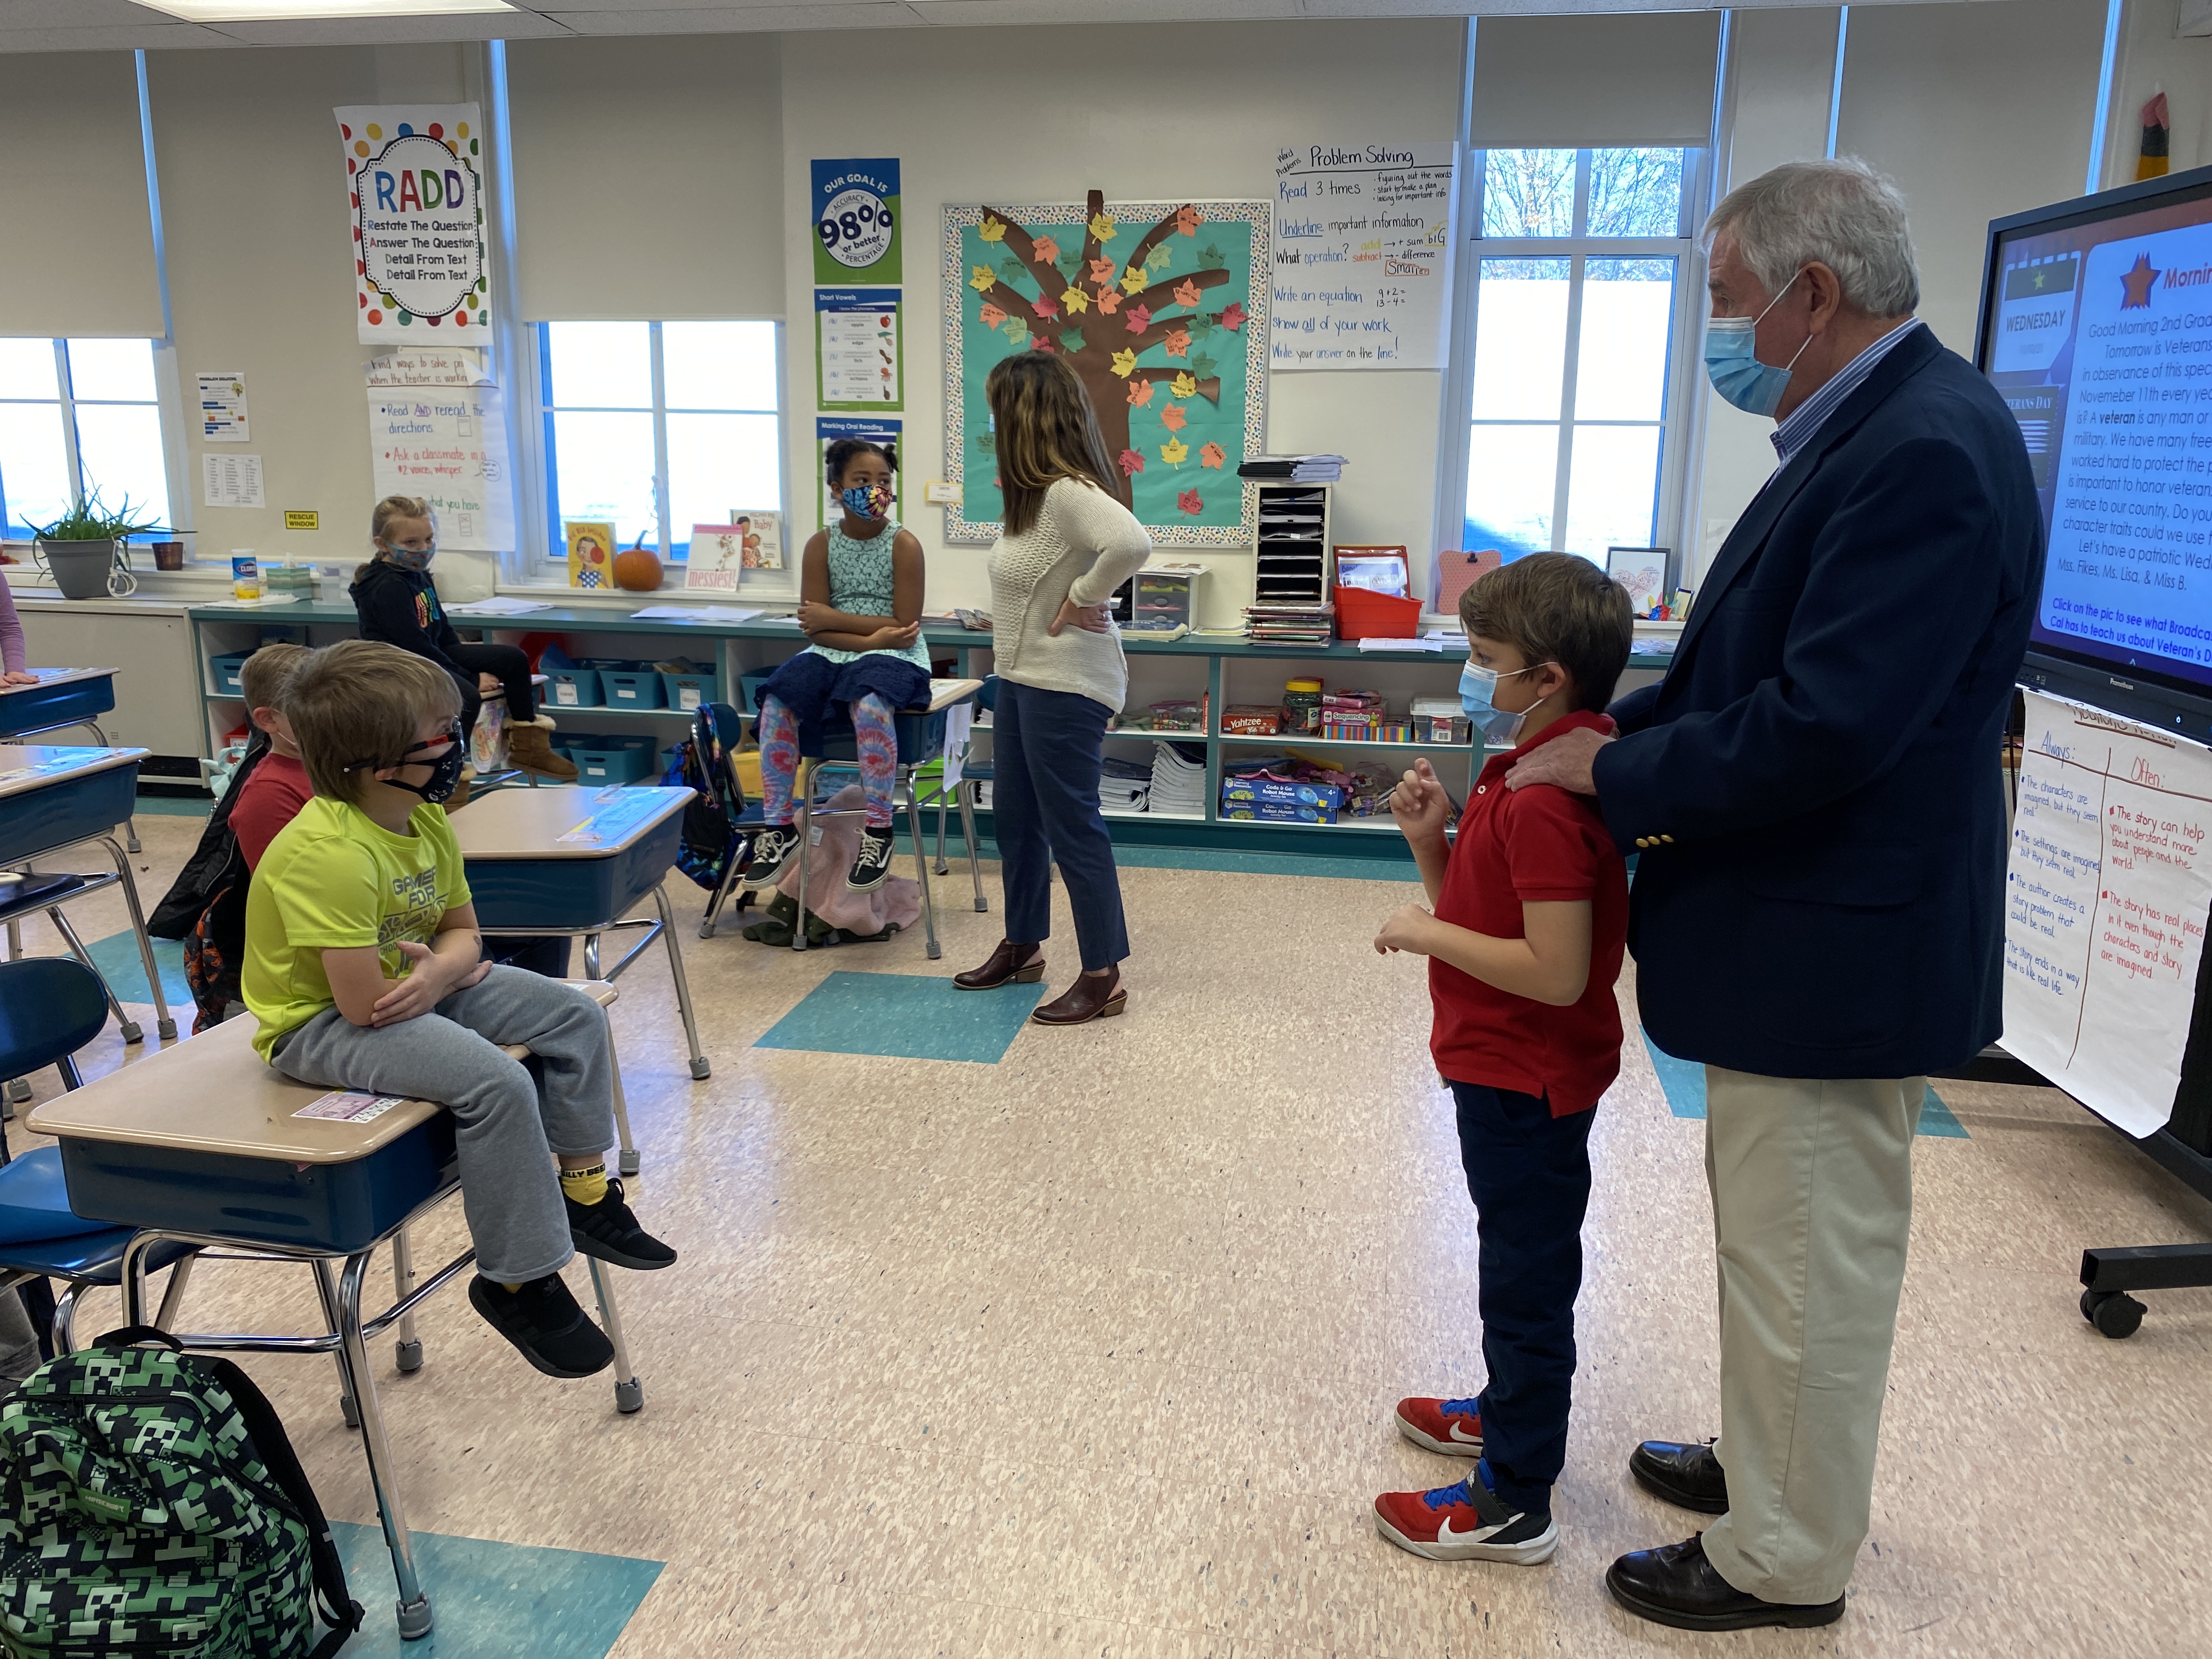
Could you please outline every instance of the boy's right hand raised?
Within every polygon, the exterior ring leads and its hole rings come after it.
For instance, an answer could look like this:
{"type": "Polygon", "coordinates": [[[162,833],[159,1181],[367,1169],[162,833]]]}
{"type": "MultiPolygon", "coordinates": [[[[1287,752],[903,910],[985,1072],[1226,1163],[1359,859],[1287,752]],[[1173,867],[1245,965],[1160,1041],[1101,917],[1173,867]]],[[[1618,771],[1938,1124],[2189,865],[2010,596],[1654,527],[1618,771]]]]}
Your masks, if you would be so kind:
{"type": "Polygon", "coordinates": [[[1448,796],[1426,757],[1418,757],[1394,790],[1389,802],[1393,817],[1409,841],[1443,838],[1450,807],[1448,796]]]}

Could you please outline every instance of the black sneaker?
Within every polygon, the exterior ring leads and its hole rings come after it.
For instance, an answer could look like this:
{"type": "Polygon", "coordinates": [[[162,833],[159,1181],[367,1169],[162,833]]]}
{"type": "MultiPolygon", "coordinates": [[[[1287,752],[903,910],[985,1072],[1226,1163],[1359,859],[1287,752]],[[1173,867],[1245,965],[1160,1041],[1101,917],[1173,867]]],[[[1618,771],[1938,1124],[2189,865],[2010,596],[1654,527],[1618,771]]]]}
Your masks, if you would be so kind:
{"type": "Polygon", "coordinates": [[[540,1372],[556,1378],[573,1379],[591,1376],[606,1367],[615,1356],[611,1343],[579,1306],[557,1273],[522,1284],[514,1293],[481,1274],[471,1279],[467,1294],[478,1313],[540,1372]]]}
{"type": "Polygon", "coordinates": [[[583,1254],[631,1270],[655,1270],[674,1264],[678,1252],[644,1231],[624,1200],[624,1190],[619,1179],[609,1178],[607,1194],[598,1204],[585,1206],[563,1194],[574,1247],[583,1254]]]}
{"type": "Polygon", "coordinates": [[[798,832],[791,826],[770,826],[761,830],[754,836],[750,860],[742,884],[747,889],[763,889],[774,885],[800,843],[798,832]]]}
{"type": "Polygon", "coordinates": [[[870,826],[864,830],[859,853],[847,878],[848,888],[858,891],[872,891],[881,887],[890,873],[895,848],[895,834],[891,829],[870,826]]]}

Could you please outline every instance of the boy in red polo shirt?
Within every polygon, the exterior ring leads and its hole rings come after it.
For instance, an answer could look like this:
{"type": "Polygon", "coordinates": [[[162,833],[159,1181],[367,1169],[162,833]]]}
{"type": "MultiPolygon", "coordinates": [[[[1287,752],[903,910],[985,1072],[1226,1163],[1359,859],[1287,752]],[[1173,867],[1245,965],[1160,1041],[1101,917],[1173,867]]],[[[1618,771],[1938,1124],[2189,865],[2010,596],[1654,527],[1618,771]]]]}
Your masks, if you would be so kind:
{"type": "Polygon", "coordinates": [[[1632,629],[1627,592],[1582,557],[1548,552],[1521,558],[1468,588],[1459,605],[1471,647],[1461,699],[1489,742],[1519,745],[1486,762],[1450,843],[1446,841],[1447,797],[1425,758],[1393,793],[1392,811],[1411,845],[1433,908],[1409,903],[1386,921],[1375,948],[1429,956],[1434,1064],[1455,1099],[1462,1160],[1478,1218],[1480,1308],[1487,1386],[1474,1399],[1406,1398],[1396,1409],[1402,1434],[1432,1451],[1480,1460],[1468,1478],[1432,1491],[1383,1494],[1376,1502],[1378,1531],[1393,1543],[1426,1559],[1538,1564],[1558,1547],[1549,1492],[1563,1468],[1574,1364],[1573,1305],[1581,1281],[1580,1231],[1591,1183],[1587,1143],[1597,1100],[1617,1075],[1623,1033],[1613,988],[1623,960],[1628,904],[1625,866],[1593,802],[1551,786],[1508,791],[1502,780],[1516,758],[1578,726],[1611,732],[1604,709],[1628,657],[1632,629]]]}

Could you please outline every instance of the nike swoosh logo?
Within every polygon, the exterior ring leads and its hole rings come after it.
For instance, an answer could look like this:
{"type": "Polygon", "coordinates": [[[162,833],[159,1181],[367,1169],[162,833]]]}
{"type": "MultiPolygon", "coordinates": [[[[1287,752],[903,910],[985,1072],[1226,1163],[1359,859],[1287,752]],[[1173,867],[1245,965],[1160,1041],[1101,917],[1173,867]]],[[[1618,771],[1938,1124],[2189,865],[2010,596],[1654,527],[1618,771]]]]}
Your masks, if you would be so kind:
{"type": "Polygon", "coordinates": [[[1455,1533],[1448,1516],[1440,1523],[1436,1541],[1440,1547],[1459,1542],[1480,1542],[1496,1528],[1478,1526],[1464,1531],[1455,1533]]]}
{"type": "Polygon", "coordinates": [[[1482,1444],[1482,1437],[1479,1434],[1471,1435],[1465,1433],[1460,1423],[1455,1419],[1449,1425],[1449,1437],[1454,1443],[1477,1445],[1482,1444]]]}

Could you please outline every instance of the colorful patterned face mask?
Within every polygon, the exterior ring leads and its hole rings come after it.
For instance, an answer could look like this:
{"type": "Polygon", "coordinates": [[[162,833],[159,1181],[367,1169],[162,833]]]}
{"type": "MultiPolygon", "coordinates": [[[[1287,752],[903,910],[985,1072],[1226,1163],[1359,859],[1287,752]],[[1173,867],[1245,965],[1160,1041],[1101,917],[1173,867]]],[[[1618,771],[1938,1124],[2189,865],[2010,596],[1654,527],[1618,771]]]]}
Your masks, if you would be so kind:
{"type": "Polygon", "coordinates": [[[870,485],[857,485],[847,488],[840,492],[840,500],[844,507],[856,516],[871,520],[887,519],[888,510],[895,497],[891,488],[884,483],[870,485]]]}

